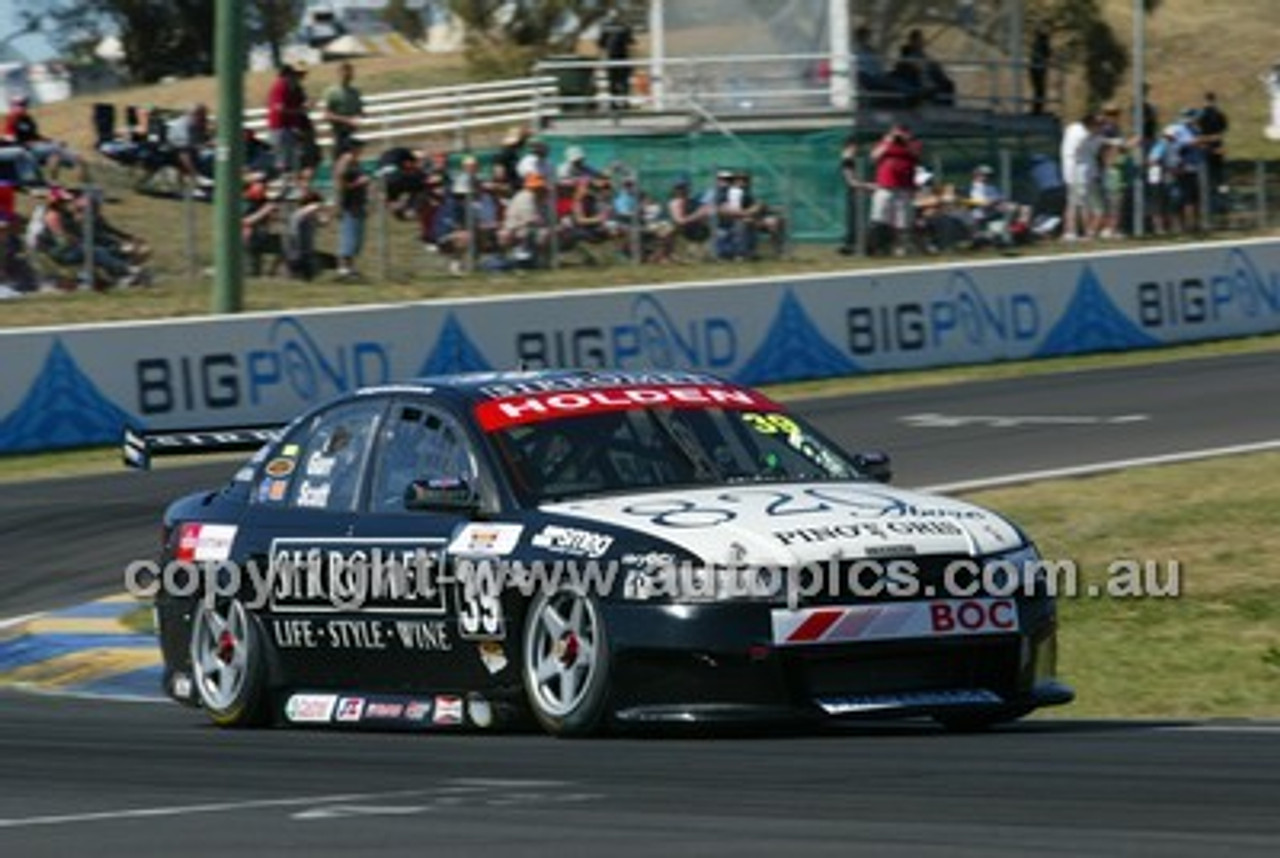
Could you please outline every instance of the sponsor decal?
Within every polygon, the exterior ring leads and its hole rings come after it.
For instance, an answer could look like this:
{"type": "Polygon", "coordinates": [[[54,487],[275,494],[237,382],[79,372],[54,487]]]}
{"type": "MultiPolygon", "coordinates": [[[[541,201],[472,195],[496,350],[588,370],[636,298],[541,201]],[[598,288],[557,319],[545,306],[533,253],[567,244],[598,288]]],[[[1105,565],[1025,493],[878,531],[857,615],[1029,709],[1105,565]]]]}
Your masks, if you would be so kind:
{"type": "Polygon", "coordinates": [[[317,451],[311,454],[306,461],[305,472],[307,476],[323,479],[327,479],[332,476],[333,470],[336,463],[336,457],[330,456],[324,456],[321,452],[317,451]]]}
{"type": "Polygon", "coordinates": [[[299,455],[300,451],[299,445],[291,443],[284,446],[281,451],[282,456],[295,458],[299,455]]]}
{"type": "Polygon", "coordinates": [[[493,399],[477,405],[475,410],[477,421],[484,431],[489,432],[529,423],[569,416],[641,409],[651,407],[674,408],[725,408],[737,410],[774,411],[780,407],[764,396],[754,391],[723,385],[689,383],[684,385],[657,385],[603,388],[526,394],[493,399]]]}
{"type": "MultiPolygon", "coordinates": [[[[446,613],[445,590],[440,581],[443,541],[429,538],[282,537],[271,541],[270,596],[271,611],[278,613],[329,613],[360,608],[381,613],[442,615],[446,613]]],[[[400,629],[389,627],[382,632],[383,636],[400,635],[400,629]]]]}
{"type": "MultiPolygon", "coordinates": [[[[332,694],[293,694],[288,700],[285,707],[285,718],[292,723],[328,723],[332,718],[338,698],[332,694]]],[[[358,711],[356,717],[350,720],[358,720],[359,716],[358,711]]]]}
{"type": "Polygon", "coordinates": [[[466,704],[468,716],[472,724],[480,728],[487,728],[493,725],[493,712],[489,701],[479,694],[472,693],[467,696],[466,704]]]}
{"type": "Polygon", "coordinates": [[[176,554],[177,561],[196,562],[212,562],[228,560],[238,529],[236,525],[204,524],[183,524],[180,529],[176,554]]]}
{"type": "Polygon", "coordinates": [[[874,604],[854,606],[772,611],[773,642],[781,646],[847,643],[886,640],[1016,633],[1020,629],[1016,603],[1011,599],[970,599],[874,604]]]}
{"type": "Polygon", "coordinates": [[[433,710],[433,706],[431,700],[418,700],[414,699],[405,704],[403,716],[405,720],[415,722],[421,722],[426,720],[431,714],[433,710]]]}
{"type": "Polygon", "coordinates": [[[372,700],[367,703],[363,716],[365,720],[397,720],[401,718],[405,710],[405,703],[393,701],[376,701],[372,700]]]}
{"type": "Polygon", "coordinates": [[[331,492],[331,485],[327,483],[319,484],[313,484],[308,480],[304,479],[300,485],[295,502],[298,507],[311,508],[322,508],[326,506],[331,492]]]}
{"type": "Polygon", "coordinates": [[[510,554],[516,546],[523,531],[523,525],[487,523],[483,524],[467,524],[454,537],[448,548],[450,553],[467,556],[504,556],[510,554]]]}
{"type": "Polygon", "coordinates": [[[334,720],[338,722],[359,722],[363,716],[365,704],[365,698],[359,697],[344,697],[338,703],[334,720]]]}
{"type": "Polygon", "coordinates": [[[495,674],[503,670],[509,663],[503,645],[495,641],[485,641],[478,644],[479,657],[489,674],[495,674]]]}
{"type": "Polygon", "coordinates": [[[189,675],[184,673],[176,673],[173,675],[171,688],[174,696],[185,699],[190,699],[194,690],[192,681],[189,675]]]}
{"type": "Polygon", "coordinates": [[[269,500],[278,502],[283,500],[286,494],[288,486],[288,481],[284,480],[273,480],[270,484],[267,495],[269,500]]]}
{"type": "Polygon", "coordinates": [[[408,652],[447,652],[452,650],[452,641],[448,624],[442,620],[343,619],[319,620],[309,618],[275,617],[270,620],[270,627],[275,644],[281,649],[381,651],[399,649],[408,652]]]}
{"type": "Polygon", "coordinates": [[[279,457],[268,462],[264,469],[265,475],[275,478],[281,478],[286,477],[293,473],[295,466],[295,462],[293,458],[279,457]]]}
{"type": "Polygon", "coordinates": [[[555,525],[547,525],[537,534],[532,537],[531,545],[556,553],[582,557],[599,558],[606,554],[614,541],[614,537],[586,530],[555,525]]]}
{"type": "Polygon", "coordinates": [[[456,725],[463,723],[463,701],[461,697],[450,695],[437,695],[434,699],[434,705],[432,721],[438,725],[456,725]]]}

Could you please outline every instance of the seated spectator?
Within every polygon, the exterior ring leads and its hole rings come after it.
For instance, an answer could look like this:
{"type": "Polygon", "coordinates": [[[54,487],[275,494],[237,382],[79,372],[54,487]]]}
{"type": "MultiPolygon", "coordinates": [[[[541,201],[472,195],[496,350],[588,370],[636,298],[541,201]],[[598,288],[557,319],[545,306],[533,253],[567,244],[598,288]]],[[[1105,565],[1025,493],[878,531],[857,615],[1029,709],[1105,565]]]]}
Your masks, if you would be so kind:
{"type": "Polygon", "coordinates": [[[556,173],[557,179],[593,179],[601,175],[602,172],[587,164],[584,150],[579,146],[573,145],[566,148],[565,159],[558,167],[556,173]]]}
{"type": "MultiPolygon", "coordinates": [[[[86,261],[85,239],[82,226],[75,216],[74,195],[65,189],[55,186],[49,190],[47,203],[36,210],[28,227],[27,242],[33,251],[47,257],[60,266],[75,267],[84,265],[86,261]]],[[[94,283],[82,284],[82,288],[94,288],[101,284],[108,287],[116,285],[128,286],[137,284],[140,271],[99,244],[91,248],[94,273],[94,283]]]]}
{"type": "Polygon", "coordinates": [[[208,116],[208,109],[203,103],[196,103],[169,123],[167,129],[167,140],[172,149],[180,174],[186,182],[208,188],[212,183],[213,168],[212,131],[208,116]]]}
{"type": "Polygon", "coordinates": [[[262,182],[253,182],[245,190],[243,199],[242,236],[249,259],[250,272],[252,276],[275,276],[284,253],[282,241],[278,229],[281,212],[277,202],[268,197],[266,185],[262,182]],[[271,257],[269,264],[265,264],[267,257],[271,257]]]}
{"type": "MultiPolygon", "coordinates": [[[[101,196],[97,194],[81,193],[75,197],[75,215],[79,223],[87,225],[92,221],[92,235],[94,243],[141,271],[141,267],[151,256],[151,248],[144,238],[128,232],[109,222],[103,213],[101,196]]],[[[140,275],[139,280],[146,279],[140,275]]]]}
{"type": "Polygon", "coordinates": [[[866,26],[859,26],[854,32],[853,58],[857,76],[858,93],[867,103],[884,107],[894,107],[907,106],[916,94],[916,90],[907,82],[886,71],[879,53],[872,44],[872,30],[866,26]]]}
{"type": "Polygon", "coordinates": [[[7,295],[19,295],[35,291],[39,287],[38,279],[25,254],[22,239],[23,225],[16,213],[11,211],[0,211],[0,297],[7,295]]]}
{"type": "Polygon", "coordinates": [[[439,249],[435,246],[435,219],[437,210],[444,203],[446,188],[443,181],[443,176],[437,173],[431,173],[426,176],[425,183],[425,190],[420,194],[416,211],[419,227],[419,238],[426,249],[433,252],[439,249]]]}
{"type": "Polygon", "coordinates": [[[548,147],[546,142],[540,138],[533,138],[529,143],[529,152],[523,155],[517,164],[516,171],[520,181],[524,181],[530,173],[537,172],[547,181],[551,180],[554,172],[548,158],[548,147]]]}
{"type": "Polygon", "coordinates": [[[715,222],[714,253],[719,260],[728,260],[755,258],[757,231],[754,218],[756,213],[755,203],[733,170],[719,170],[716,177],[716,186],[714,190],[715,222]]]}
{"type": "Polygon", "coordinates": [[[532,171],[524,178],[524,187],[511,198],[506,211],[502,227],[503,241],[505,246],[512,248],[512,255],[518,264],[534,266],[545,258],[545,253],[549,247],[551,234],[547,216],[547,180],[540,172],[532,171]]]}
{"type": "Polygon", "coordinates": [[[688,176],[682,175],[675,182],[666,206],[667,216],[678,238],[684,241],[699,244],[706,242],[711,237],[711,211],[709,206],[695,202],[691,195],[691,183],[688,176]]]}
{"type": "Polygon", "coordinates": [[[51,181],[56,181],[62,167],[80,168],[82,182],[87,179],[86,168],[72,151],[63,143],[51,140],[41,134],[38,124],[29,109],[29,100],[25,95],[12,98],[5,123],[4,136],[25,148],[34,156],[51,181]]]}
{"type": "Polygon", "coordinates": [[[925,42],[922,29],[914,28],[909,32],[907,41],[901,48],[899,61],[894,70],[894,77],[903,83],[909,91],[936,104],[951,105],[955,100],[955,84],[939,63],[927,55],[925,48],[925,42]]]}
{"type": "Polygon", "coordinates": [[[612,188],[610,180],[606,177],[602,176],[594,179],[584,178],[577,180],[573,198],[572,213],[573,236],[577,240],[592,244],[599,244],[616,239],[623,233],[614,218],[610,201],[612,188]]]}
{"type": "Polygon", "coordinates": [[[735,181],[743,190],[747,205],[744,215],[750,219],[755,230],[762,232],[769,237],[771,246],[778,257],[782,257],[785,252],[787,237],[787,225],[785,214],[780,210],[765,203],[753,193],[750,173],[742,172],[737,176],[735,181]]]}

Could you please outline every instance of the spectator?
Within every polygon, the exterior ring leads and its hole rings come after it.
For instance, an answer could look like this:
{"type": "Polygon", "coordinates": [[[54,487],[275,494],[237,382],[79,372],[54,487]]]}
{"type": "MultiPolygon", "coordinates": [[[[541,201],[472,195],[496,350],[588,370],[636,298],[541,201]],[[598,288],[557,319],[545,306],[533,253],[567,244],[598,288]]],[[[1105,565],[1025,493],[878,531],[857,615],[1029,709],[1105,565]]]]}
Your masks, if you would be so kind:
{"type": "MultiPolygon", "coordinates": [[[[769,237],[771,246],[778,257],[784,256],[786,248],[787,232],[786,218],[783,212],[763,202],[761,198],[753,192],[751,175],[744,171],[735,176],[735,182],[743,191],[744,216],[749,222],[752,233],[762,232],[769,237]]],[[[753,236],[752,240],[753,250],[755,241],[753,236]]]]}
{"type": "Polygon", "coordinates": [[[859,244],[859,205],[863,192],[871,187],[863,179],[858,158],[858,147],[857,136],[852,134],[846,137],[841,153],[840,170],[845,192],[845,230],[844,239],[837,251],[843,255],[851,255],[857,252],[859,244]]]}
{"type": "Polygon", "coordinates": [[[1220,210],[1226,189],[1225,163],[1224,154],[1225,134],[1229,128],[1229,122],[1224,112],[1217,106],[1215,92],[1209,91],[1204,94],[1204,102],[1199,112],[1198,120],[1201,141],[1208,169],[1208,177],[1215,210],[1220,210]]]}
{"type": "Polygon", "coordinates": [[[37,276],[28,261],[24,252],[22,237],[22,226],[15,213],[10,210],[2,210],[0,214],[0,297],[18,295],[35,291],[39,284],[37,276]]]}
{"type": "Polygon", "coordinates": [[[74,214],[78,223],[86,225],[93,223],[91,232],[94,244],[129,264],[137,275],[135,281],[140,282],[147,279],[140,266],[150,258],[151,249],[146,240],[140,236],[126,231],[107,220],[103,212],[102,198],[100,193],[81,192],[75,196],[74,214]]]}
{"type": "Polygon", "coordinates": [[[1069,242],[1098,235],[1102,218],[1102,209],[1099,164],[1102,141],[1098,132],[1099,124],[1096,114],[1087,113],[1079,120],[1070,124],[1064,132],[1061,148],[1061,165],[1067,188],[1067,201],[1063,219],[1063,239],[1069,242]]]}
{"type": "Polygon", "coordinates": [[[55,182],[62,167],[75,167],[80,164],[82,181],[86,179],[83,166],[72,151],[62,143],[51,140],[43,135],[36,120],[30,111],[28,96],[18,96],[11,99],[9,112],[6,117],[3,135],[29,151],[43,169],[47,171],[50,180],[55,182]]]}
{"type": "Polygon", "coordinates": [[[283,63],[269,90],[267,98],[267,124],[270,142],[276,157],[276,168],[280,173],[291,176],[300,169],[306,127],[309,123],[306,94],[301,79],[306,70],[283,63]]]}
{"type": "Polygon", "coordinates": [[[493,174],[494,181],[505,186],[507,195],[513,194],[522,186],[518,168],[529,133],[523,126],[510,129],[504,137],[500,148],[495,156],[493,174]]]}
{"type": "Polygon", "coordinates": [[[325,117],[330,124],[333,138],[333,157],[335,161],[348,147],[350,138],[356,133],[364,114],[363,98],[360,90],[353,85],[354,75],[354,67],[351,62],[345,61],[339,64],[339,82],[327,89],[324,95],[325,117]]]}
{"type": "Polygon", "coordinates": [[[504,245],[512,248],[512,253],[517,263],[525,265],[536,265],[543,257],[549,245],[550,235],[547,213],[547,181],[543,174],[535,171],[530,173],[524,180],[524,186],[511,199],[507,207],[502,228],[504,245]]]}
{"type": "Polygon", "coordinates": [[[922,147],[904,124],[898,123],[876,144],[871,153],[871,158],[875,166],[876,189],[872,199],[871,222],[893,234],[894,254],[906,255],[908,245],[915,246],[913,201],[916,168],[920,163],[922,147]]]}
{"type": "Polygon", "coordinates": [[[544,186],[554,178],[554,171],[548,159],[548,147],[545,141],[540,138],[533,138],[528,143],[530,151],[521,157],[516,168],[516,174],[523,183],[531,173],[536,172],[544,179],[544,186]]]}
{"type": "MultiPolygon", "coordinates": [[[[49,190],[48,203],[39,214],[39,220],[33,218],[31,244],[59,265],[70,267],[83,265],[87,259],[82,225],[76,219],[74,211],[74,195],[60,187],[55,186],[49,190]]],[[[92,288],[100,277],[105,277],[107,285],[134,285],[139,273],[124,260],[100,245],[96,245],[91,249],[95,283],[82,284],[82,288],[92,288]]]]}
{"type": "Polygon", "coordinates": [[[1150,85],[1144,82],[1143,89],[1142,126],[1141,133],[1144,150],[1153,145],[1158,138],[1159,120],[1158,110],[1150,98],[1150,85]]]}
{"type": "Polygon", "coordinates": [[[630,59],[630,53],[635,40],[630,25],[623,20],[617,9],[610,9],[601,27],[598,44],[602,57],[610,63],[607,69],[609,91],[612,97],[611,106],[615,111],[629,108],[630,80],[633,68],[625,62],[630,59]]]}
{"type": "Polygon", "coordinates": [[[677,236],[685,241],[700,244],[707,241],[711,234],[709,223],[711,219],[711,211],[707,205],[695,203],[691,195],[691,183],[688,175],[681,175],[674,184],[667,205],[667,214],[677,236]]]}
{"type": "Polygon", "coordinates": [[[288,215],[284,240],[284,256],[291,276],[304,281],[311,281],[318,273],[322,265],[316,246],[316,235],[319,227],[327,222],[327,208],[321,195],[313,189],[307,189],[302,195],[293,211],[288,215]]]}
{"type": "Polygon", "coordinates": [[[1048,71],[1052,58],[1051,36],[1045,23],[1039,23],[1035,28],[1029,55],[1028,70],[1032,92],[1032,115],[1043,115],[1046,99],[1048,71]]]}
{"type": "Polygon", "coordinates": [[[1188,107],[1181,112],[1179,122],[1172,124],[1173,142],[1177,150],[1177,177],[1178,195],[1181,207],[1181,219],[1183,232],[1192,232],[1201,228],[1201,176],[1207,167],[1203,142],[1200,136],[1199,117],[1197,109],[1188,107]]]}
{"type": "Polygon", "coordinates": [[[393,147],[380,154],[377,163],[377,174],[383,179],[386,202],[394,216],[402,220],[412,218],[420,207],[426,189],[427,175],[423,167],[421,153],[406,147],[393,147]]]}
{"type": "Polygon", "coordinates": [[[172,148],[179,172],[187,182],[196,183],[202,178],[208,181],[212,172],[212,152],[208,153],[210,157],[206,161],[205,154],[212,138],[207,106],[202,103],[196,103],[169,124],[167,130],[167,141],[172,148]]]}
{"type": "Polygon", "coordinates": [[[248,257],[250,274],[255,277],[275,275],[284,254],[281,238],[277,229],[280,213],[278,205],[268,198],[266,183],[254,180],[244,190],[241,226],[242,238],[248,257]],[[270,256],[270,264],[265,263],[270,256]]]}
{"type": "Polygon", "coordinates": [[[859,94],[869,103],[886,107],[905,106],[916,93],[910,84],[891,74],[887,73],[879,53],[872,43],[872,30],[866,26],[860,26],[855,30],[853,48],[859,94]]]}
{"type": "Polygon", "coordinates": [[[355,268],[355,262],[362,249],[364,239],[367,210],[369,177],[364,171],[360,161],[363,150],[363,141],[356,137],[348,139],[348,148],[338,158],[333,167],[334,192],[339,213],[338,278],[343,279],[352,279],[360,276],[355,268]]]}
{"type": "Polygon", "coordinates": [[[1146,158],[1147,168],[1145,180],[1147,207],[1154,233],[1159,236],[1171,231],[1179,213],[1180,203],[1178,180],[1181,164],[1180,149],[1176,142],[1177,130],[1176,126],[1167,126],[1152,146],[1146,158]]]}
{"type": "Polygon", "coordinates": [[[556,175],[558,179],[579,179],[586,178],[591,179],[600,176],[601,172],[587,164],[584,150],[580,146],[572,145],[565,150],[565,159],[557,168],[556,175]]]}
{"type": "Polygon", "coordinates": [[[620,226],[614,219],[609,199],[612,190],[610,179],[602,176],[594,179],[587,178],[577,179],[574,192],[572,210],[573,239],[591,244],[598,244],[618,238],[622,233],[620,226]]]}
{"type": "Polygon", "coordinates": [[[894,71],[894,76],[906,83],[911,91],[935,103],[949,105],[954,103],[955,87],[954,83],[939,63],[927,55],[922,30],[915,28],[909,31],[907,41],[901,49],[899,62],[894,71]]]}
{"type": "Polygon", "coordinates": [[[731,170],[717,170],[715,186],[711,194],[710,204],[713,208],[715,229],[713,250],[718,260],[733,260],[753,256],[755,248],[755,234],[754,225],[746,211],[751,202],[747,199],[743,187],[735,182],[736,174],[731,170]]]}
{"type": "Polygon", "coordinates": [[[1125,202],[1127,179],[1130,169],[1128,165],[1128,148],[1122,140],[1117,142],[1109,142],[1101,148],[1101,183],[1103,203],[1103,215],[1099,237],[1103,239],[1119,238],[1121,234],[1121,220],[1125,202]]]}
{"type": "Polygon", "coordinates": [[[464,270],[464,260],[469,252],[471,240],[471,230],[468,223],[468,199],[471,193],[471,185],[468,177],[460,174],[454,181],[451,191],[436,209],[432,231],[433,242],[440,252],[451,257],[450,272],[454,274],[461,274],[464,270]]]}

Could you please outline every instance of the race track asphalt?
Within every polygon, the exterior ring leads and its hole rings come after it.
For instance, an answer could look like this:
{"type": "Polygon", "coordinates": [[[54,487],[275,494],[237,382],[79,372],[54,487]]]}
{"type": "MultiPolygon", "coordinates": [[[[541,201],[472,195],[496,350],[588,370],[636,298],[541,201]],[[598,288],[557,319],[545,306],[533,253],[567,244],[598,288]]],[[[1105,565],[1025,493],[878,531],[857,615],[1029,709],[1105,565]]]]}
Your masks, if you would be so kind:
{"type": "MultiPolygon", "coordinates": [[[[293,731],[218,731],[196,714],[171,705],[96,701],[0,692],[0,855],[301,854],[777,855],[1280,854],[1280,725],[1263,723],[1153,723],[1032,720],[986,735],[953,736],[928,726],[878,725],[811,735],[628,738],[568,743],[536,735],[414,735],[293,731]]],[[[1280,438],[1280,354],[1265,354],[809,401],[798,408],[846,446],[894,453],[899,485],[924,485],[1280,438]]],[[[234,467],[223,463],[0,487],[0,618],[73,603],[120,590],[119,571],[128,560],[152,555],[160,508],[174,495],[224,479],[234,467]]]]}

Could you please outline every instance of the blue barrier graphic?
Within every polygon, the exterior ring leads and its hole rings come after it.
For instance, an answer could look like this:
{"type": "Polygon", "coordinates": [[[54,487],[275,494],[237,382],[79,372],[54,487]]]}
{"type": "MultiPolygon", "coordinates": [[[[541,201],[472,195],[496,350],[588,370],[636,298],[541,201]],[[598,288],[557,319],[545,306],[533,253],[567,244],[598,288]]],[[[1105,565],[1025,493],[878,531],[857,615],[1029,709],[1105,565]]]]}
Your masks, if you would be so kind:
{"type": "Polygon", "coordinates": [[[1038,358],[1101,351],[1143,348],[1162,345],[1161,341],[1145,333],[1118,308],[1106,293],[1091,266],[1085,265],[1082,271],[1071,301],[1035,354],[1038,358]]]}
{"type": "Polygon", "coordinates": [[[138,425],[139,421],[103,395],[96,386],[80,369],[60,339],[55,339],[42,367],[22,401],[0,424],[0,452],[19,452],[117,442],[126,423],[138,425]]]}
{"type": "Polygon", "coordinates": [[[827,341],[809,316],[792,290],[788,289],[780,302],[778,311],[759,347],[733,377],[737,383],[750,385],[804,379],[857,374],[866,371],[838,348],[827,341]]]}
{"type": "Polygon", "coordinates": [[[475,371],[490,371],[493,367],[468,336],[453,312],[449,312],[446,316],[434,346],[424,361],[418,373],[419,376],[426,376],[475,371]]]}

